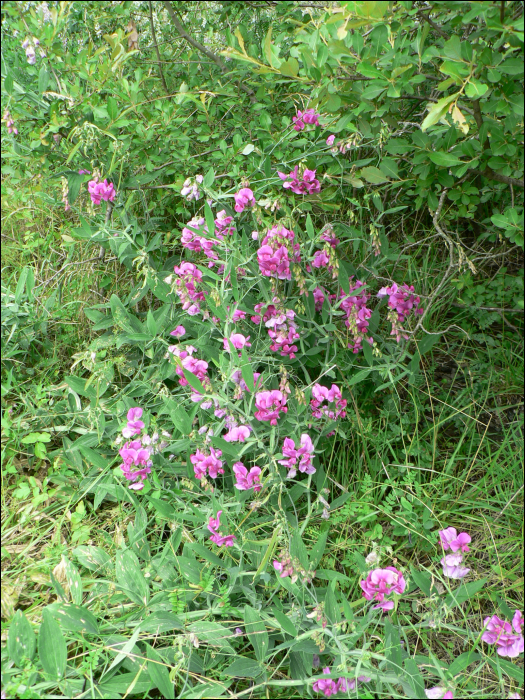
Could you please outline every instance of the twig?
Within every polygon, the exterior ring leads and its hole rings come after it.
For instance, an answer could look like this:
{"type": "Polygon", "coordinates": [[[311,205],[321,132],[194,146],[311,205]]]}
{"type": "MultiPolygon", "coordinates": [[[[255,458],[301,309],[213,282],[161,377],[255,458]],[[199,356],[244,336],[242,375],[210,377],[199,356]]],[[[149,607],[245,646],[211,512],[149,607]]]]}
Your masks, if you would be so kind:
{"type": "MultiPolygon", "coordinates": [[[[107,201],[107,206],[105,218],[105,225],[107,226],[109,223],[111,218],[113,207],[113,205],[111,201],[107,201]]],[[[103,259],[104,261],[105,253],[105,248],[101,245],[99,250],[98,259],[102,261],[103,259]]]]}
{"type": "Polygon", "coordinates": [[[416,14],[423,18],[424,20],[428,22],[433,29],[441,36],[447,39],[449,38],[448,34],[442,30],[440,26],[436,23],[425,13],[423,11],[419,10],[416,14]]]}
{"type": "Polygon", "coordinates": [[[156,34],[154,26],[153,16],[152,9],[152,4],[151,0],[148,1],[149,8],[149,17],[152,36],[154,42],[154,46],[156,53],[158,61],[158,67],[160,78],[166,93],[168,96],[169,92],[166,82],[162,69],[160,52],[158,46],[156,34]]]}

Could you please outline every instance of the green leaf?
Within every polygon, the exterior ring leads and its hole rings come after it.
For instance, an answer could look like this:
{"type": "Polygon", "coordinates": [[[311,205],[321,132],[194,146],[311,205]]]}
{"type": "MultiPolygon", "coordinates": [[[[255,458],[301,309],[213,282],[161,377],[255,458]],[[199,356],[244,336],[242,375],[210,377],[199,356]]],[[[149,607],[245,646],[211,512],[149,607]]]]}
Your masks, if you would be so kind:
{"type": "Polygon", "coordinates": [[[203,183],[202,183],[205,188],[209,188],[212,186],[215,179],[215,173],[213,169],[214,168],[210,168],[206,174],[203,179],[203,183]]]}
{"type": "MultiPolygon", "coordinates": [[[[223,561],[215,554],[202,544],[196,542],[185,546],[185,552],[187,548],[188,549],[198,556],[199,556],[205,559],[215,566],[225,568],[225,562],[223,561]]],[[[230,566],[230,563],[228,562],[227,566],[230,566]]]]}
{"type": "Polygon", "coordinates": [[[388,620],[385,623],[385,655],[387,659],[387,668],[398,675],[402,669],[402,653],[399,632],[388,620]]]}
{"type": "Polygon", "coordinates": [[[174,508],[169,504],[165,501],[160,500],[146,495],[147,500],[153,505],[157,513],[168,520],[174,522],[176,519],[176,512],[174,508]]]}
{"type": "Polygon", "coordinates": [[[383,84],[379,85],[372,85],[366,88],[361,95],[362,99],[367,100],[372,100],[376,98],[384,92],[387,88],[387,86],[383,84]]]}
{"type": "Polygon", "coordinates": [[[45,92],[47,89],[49,81],[49,74],[45,65],[43,64],[39,72],[38,83],[38,91],[41,93],[45,92]]]}
{"type": "Polygon", "coordinates": [[[255,146],[252,144],[247,144],[243,149],[242,151],[242,155],[248,155],[252,153],[255,149],[255,146]]]}
{"type": "Polygon", "coordinates": [[[255,660],[242,657],[235,659],[232,664],[222,671],[223,675],[242,678],[257,678],[264,670],[255,660]]]}
{"type": "Polygon", "coordinates": [[[189,627],[189,631],[195,634],[201,642],[206,642],[212,646],[216,646],[229,653],[235,653],[228,639],[233,636],[232,632],[221,624],[209,621],[201,621],[193,623],[189,627]]]}
{"type": "Polygon", "coordinates": [[[306,230],[309,237],[312,241],[315,237],[315,231],[310,214],[308,214],[306,220],[306,230]]]}
{"type": "Polygon", "coordinates": [[[7,648],[9,656],[16,666],[22,669],[25,659],[32,659],[35,653],[36,641],[34,632],[32,627],[22,611],[17,610],[10,624],[7,641],[7,648]]]}
{"type": "Polygon", "coordinates": [[[327,539],[329,530],[327,529],[319,534],[315,543],[310,553],[310,565],[315,569],[320,562],[324,553],[326,546],[327,539]]]}
{"type": "Polygon", "coordinates": [[[107,109],[109,116],[112,121],[115,121],[118,115],[118,107],[116,99],[112,96],[109,96],[107,102],[107,109]]]}
{"type": "Polygon", "coordinates": [[[458,92],[441,99],[429,107],[429,112],[421,125],[421,130],[424,132],[431,126],[437,123],[447,112],[450,104],[458,98],[460,93],[458,92]]]}
{"type": "Polygon", "coordinates": [[[184,629],[185,625],[183,621],[171,612],[165,611],[157,611],[148,616],[139,624],[140,632],[148,632],[157,635],[163,632],[168,632],[177,629],[184,629]]]}
{"type": "Polygon", "coordinates": [[[12,95],[13,93],[13,82],[14,84],[13,76],[12,72],[8,72],[4,80],[4,90],[8,95],[12,95]]]}
{"type": "Polygon", "coordinates": [[[140,566],[137,556],[131,550],[119,550],[116,556],[116,579],[121,589],[128,598],[137,604],[147,606],[149,599],[149,585],[142,572],[140,566]]]}
{"type": "Polygon", "coordinates": [[[280,72],[284,75],[290,77],[297,77],[299,70],[299,65],[298,61],[294,58],[290,58],[282,63],[279,68],[280,72]]]}
{"type": "Polygon", "coordinates": [[[65,557],[63,557],[65,564],[65,572],[69,587],[70,587],[70,592],[73,603],[80,606],[82,602],[83,592],[82,581],[78,570],[74,564],[70,560],[65,557]]]}
{"type": "Polygon", "coordinates": [[[48,443],[51,439],[51,435],[48,433],[31,433],[23,438],[22,437],[21,444],[34,444],[38,442],[44,443],[48,443]]]}
{"type": "Polygon", "coordinates": [[[399,179],[398,170],[398,166],[397,162],[393,159],[389,158],[384,158],[380,163],[379,167],[382,173],[388,178],[399,179]]]}
{"type": "Polygon", "coordinates": [[[521,685],[523,685],[524,679],[524,671],[515,664],[503,659],[498,656],[490,657],[486,656],[485,658],[497,674],[500,676],[500,671],[502,671],[508,676],[516,680],[521,685]]]}
{"type": "Polygon", "coordinates": [[[272,609],[272,613],[278,623],[282,629],[293,637],[297,637],[298,633],[297,629],[285,613],[280,611],[276,609],[272,609]]]}
{"type": "Polygon", "coordinates": [[[466,86],[465,90],[468,97],[472,99],[478,99],[484,96],[490,88],[485,84],[481,83],[475,80],[471,80],[466,86]]]}
{"type": "Polygon", "coordinates": [[[152,309],[149,309],[147,315],[147,319],[146,321],[148,330],[152,336],[156,336],[158,331],[157,324],[157,323],[151,310],[152,309]]]}
{"type": "Polygon", "coordinates": [[[241,373],[249,392],[254,391],[255,387],[254,372],[245,350],[244,346],[241,350],[241,373]]]}
{"type": "Polygon", "coordinates": [[[368,182],[372,184],[381,184],[389,182],[389,178],[379,169],[373,166],[369,166],[362,169],[359,175],[364,178],[368,182]]]}
{"type": "Polygon", "coordinates": [[[74,632],[81,631],[85,631],[91,634],[98,634],[98,624],[94,615],[84,607],[60,602],[56,602],[47,606],[46,608],[60,624],[63,629],[74,632]]]}
{"type": "Polygon", "coordinates": [[[404,663],[406,674],[406,679],[415,693],[410,697],[417,699],[424,698],[425,694],[424,682],[415,659],[407,658],[404,663]]]}
{"type": "Polygon", "coordinates": [[[187,368],[182,368],[185,377],[190,385],[199,393],[203,395],[205,394],[205,390],[202,384],[196,375],[186,369],[187,368]]]}
{"type": "Polygon", "coordinates": [[[248,605],[245,605],[244,612],[244,619],[246,632],[251,643],[254,648],[256,657],[258,661],[263,662],[265,659],[269,644],[269,636],[263,621],[258,611],[248,605]]]}
{"type": "Polygon", "coordinates": [[[481,655],[474,651],[469,651],[462,654],[455,658],[451,664],[448,670],[451,675],[455,676],[459,674],[467,668],[470,664],[481,660],[481,655]]]}
{"type": "Polygon", "coordinates": [[[328,620],[331,625],[333,625],[341,621],[341,614],[339,609],[339,605],[337,600],[336,595],[331,585],[329,585],[326,592],[325,603],[325,612],[328,620]]]}
{"type": "Polygon", "coordinates": [[[43,609],[43,621],[40,627],[38,638],[38,648],[40,661],[46,674],[53,679],[60,680],[64,677],[67,660],[67,648],[66,643],[59,625],[48,609],[43,609]]]}
{"type": "Polygon", "coordinates": [[[412,578],[418,587],[424,592],[426,596],[430,596],[431,588],[432,583],[430,575],[425,572],[419,571],[412,567],[411,568],[411,574],[412,578]]]}
{"type": "Polygon", "coordinates": [[[272,51],[271,43],[272,33],[273,27],[270,25],[264,41],[263,50],[264,50],[264,54],[270,66],[275,67],[274,65],[272,51]]]}
{"type": "Polygon", "coordinates": [[[162,694],[164,698],[173,699],[175,698],[175,684],[170,680],[169,667],[156,651],[148,644],[146,644],[148,662],[147,666],[149,675],[153,684],[162,694]]]}
{"type": "Polygon", "coordinates": [[[461,584],[460,587],[455,590],[445,598],[445,605],[451,608],[453,608],[465,602],[477,594],[484,587],[488,580],[484,578],[477,581],[461,584]]]}
{"type": "Polygon", "coordinates": [[[338,272],[338,280],[341,287],[346,294],[348,294],[350,290],[350,285],[349,276],[347,271],[344,266],[345,265],[340,264],[338,272]]]}
{"type": "Polygon", "coordinates": [[[435,164],[439,166],[446,167],[450,167],[462,164],[462,161],[455,155],[442,151],[438,151],[434,152],[429,152],[429,159],[435,164]]]}

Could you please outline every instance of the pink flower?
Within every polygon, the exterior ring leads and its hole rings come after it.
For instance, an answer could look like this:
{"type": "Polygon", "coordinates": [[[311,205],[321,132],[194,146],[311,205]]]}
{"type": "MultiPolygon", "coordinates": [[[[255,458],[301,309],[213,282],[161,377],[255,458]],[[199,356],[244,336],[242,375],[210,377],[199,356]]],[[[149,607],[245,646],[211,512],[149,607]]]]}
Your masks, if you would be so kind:
{"type": "Polygon", "coordinates": [[[323,291],[320,287],[316,287],[316,288],[313,293],[313,295],[315,306],[315,310],[319,312],[323,309],[322,308],[324,301],[325,297],[323,291]]]}
{"type": "Polygon", "coordinates": [[[245,320],[246,316],[246,312],[243,311],[238,309],[235,309],[233,313],[232,318],[233,322],[236,322],[241,320],[245,320]]]}
{"type": "Polygon", "coordinates": [[[278,176],[284,181],[282,186],[286,189],[291,189],[295,194],[316,193],[320,191],[320,183],[315,177],[316,171],[305,169],[300,179],[298,172],[298,166],[296,166],[293,171],[286,175],[285,173],[278,171],[278,176]]]}
{"type": "Polygon", "coordinates": [[[239,490],[248,490],[253,488],[255,492],[259,492],[262,487],[260,483],[260,479],[261,469],[258,467],[251,468],[249,472],[245,466],[240,462],[236,462],[233,466],[233,470],[236,478],[236,482],[235,487],[239,490]]]}
{"type": "Polygon", "coordinates": [[[332,228],[330,224],[328,224],[325,230],[320,234],[320,239],[329,243],[331,247],[335,249],[340,242],[340,240],[336,237],[332,228]]]}
{"type": "Polygon", "coordinates": [[[91,174],[91,171],[83,169],[81,169],[77,171],[79,175],[87,174],[91,174]]]}
{"type": "Polygon", "coordinates": [[[256,201],[253,192],[250,188],[240,188],[239,192],[234,195],[235,203],[234,210],[239,213],[243,212],[246,206],[256,206],[256,201]]]}
{"type": "Polygon", "coordinates": [[[282,453],[287,458],[278,462],[290,470],[288,474],[288,478],[295,478],[298,468],[301,473],[312,474],[316,471],[312,463],[314,451],[314,447],[310,437],[306,434],[301,434],[300,447],[296,450],[294,440],[290,438],[285,438],[282,453]]]}
{"type": "Polygon", "coordinates": [[[143,489],[143,483],[147,476],[151,471],[152,462],[150,458],[151,455],[150,450],[144,447],[140,440],[135,440],[126,444],[119,450],[119,454],[123,460],[123,464],[120,467],[126,479],[132,482],[129,486],[130,489],[139,490],[143,489]],[[139,467],[135,470],[132,470],[133,467],[139,467]]]}
{"type": "Polygon", "coordinates": [[[415,315],[419,315],[423,313],[423,309],[419,308],[420,301],[420,297],[413,294],[415,287],[404,284],[400,287],[394,282],[392,287],[384,287],[379,290],[377,297],[380,298],[389,297],[388,305],[390,310],[388,317],[392,324],[391,335],[396,335],[396,341],[400,342],[401,338],[408,339],[409,336],[405,333],[400,324],[404,322],[412,311],[415,315]]]}
{"type": "Polygon", "coordinates": [[[298,109],[297,115],[291,119],[294,124],[293,128],[297,131],[302,131],[305,127],[306,124],[319,125],[318,119],[320,115],[316,113],[314,109],[308,108],[304,113],[298,109]]]}
{"type": "Polygon", "coordinates": [[[220,517],[222,513],[221,509],[217,514],[216,518],[210,517],[207,528],[212,534],[210,540],[219,546],[233,546],[233,541],[237,538],[233,535],[221,536],[218,531],[218,529],[220,526],[220,517]]]}
{"type": "Polygon", "coordinates": [[[522,612],[516,609],[512,622],[512,626],[517,634],[522,634],[522,630],[524,622],[524,618],[522,612]]]}
{"type": "Polygon", "coordinates": [[[313,398],[310,403],[313,417],[320,419],[325,416],[332,420],[346,417],[346,412],[347,400],[342,399],[341,390],[333,383],[330,389],[317,383],[312,388],[313,398]],[[322,406],[324,401],[335,405],[329,408],[322,406]]]}
{"type": "Polygon", "coordinates": [[[270,245],[263,245],[258,249],[257,254],[260,272],[265,276],[270,277],[275,277],[279,279],[291,280],[290,262],[288,250],[283,244],[274,250],[270,245]]]}
{"type": "Polygon", "coordinates": [[[286,408],[287,396],[278,390],[273,390],[271,391],[264,391],[256,394],[255,405],[259,410],[255,412],[255,417],[260,421],[269,421],[271,425],[275,426],[280,412],[286,413],[288,409],[286,408]]]}
{"type": "Polygon", "coordinates": [[[102,182],[98,182],[96,178],[88,183],[88,191],[90,194],[93,204],[97,205],[101,204],[101,200],[110,201],[114,201],[116,194],[112,183],[108,183],[107,179],[102,182]]]}
{"type": "Polygon", "coordinates": [[[350,293],[346,295],[342,289],[339,295],[342,300],[339,307],[346,313],[345,325],[350,331],[353,337],[353,342],[349,343],[348,347],[352,349],[355,354],[361,350],[363,339],[373,345],[373,339],[367,335],[367,332],[372,311],[366,307],[367,302],[371,296],[364,290],[359,293],[355,293],[359,288],[364,286],[363,281],[357,280],[355,284],[350,285],[350,293]]]}
{"type": "Polygon", "coordinates": [[[471,543],[471,538],[467,533],[463,532],[458,536],[455,528],[450,527],[438,532],[442,546],[445,551],[450,548],[454,553],[460,550],[464,553],[469,551],[468,543],[471,543]]]}
{"type": "MultiPolygon", "coordinates": [[[[239,333],[234,333],[230,336],[229,340],[233,345],[237,349],[241,349],[244,347],[251,347],[251,343],[248,342],[250,336],[246,337],[239,333]]],[[[230,352],[230,346],[227,338],[223,338],[224,349],[228,352],[230,352]]]]}
{"type": "Polygon", "coordinates": [[[235,227],[231,225],[233,221],[233,217],[228,215],[225,210],[221,210],[217,215],[215,222],[216,233],[218,237],[222,238],[225,234],[232,235],[235,227]]]}
{"type": "Polygon", "coordinates": [[[370,601],[375,600],[380,601],[373,608],[380,608],[384,610],[390,610],[394,608],[394,600],[385,601],[385,597],[394,593],[401,595],[405,591],[406,583],[401,572],[393,567],[387,567],[384,569],[376,569],[370,572],[365,580],[360,581],[360,585],[363,590],[363,597],[370,601]]]}
{"type": "Polygon", "coordinates": [[[274,569],[280,574],[280,578],[285,578],[289,576],[296,579],[297,577],[294,573],[294,569],[291,560],[289,556],[282,556],[281,561],[275,560],[273,562],[274,569]]]}
{"type": "Polygon", "coordinates": [[[453,700],[454,697],[452,691],[442,687],[443,686],[438,686],[428,689],[426,689],[425,692],[426,697],[430,699],[435,699],[439,700],[440,699],[453,700]]]}
{"type": "Polygon", "coordinates": [[[335,135],[333,134],[331,135],[329,135],[326,140],[326,144],[329,146],[332,146],[334,142],[335,138],[335,135]]]}
{"type": "Polygon", "coordinates": [[[251,427],[244,425],[232,427],[223,439],[228,442],[244,442],[249,436],[251,431],[251,427]]]}
{"type": "Polygon", "coordinates": [[[180,325],[170,332],[170,335],[174,336],[178,338],[182,337],[186,332],[184,326],[180,325]]]}
{"type": "Polygon", "coordinates": [[[219,458],[222,454],[222,452],[211,447],[209,456],[198,449],[194,455],[190,455],[190,460],[194,467],[195,479],[202,479],[208,473],[211,478],[215,479],[220,474],[224,474],[224,470],[222,466],[222,462],[219,458]]]}
{"type": "MultiPolygon", "coordinates": [[[[356,679],[353,679],[341,677],[336,681],[329,679],[322,678],[314,682],[313,689],[316,692],[323,693],[325,697],[329,697],[340,692],[346,693],[348,690],[353,691],[360,682],[369,682],[371,678],[364,676],[360,676],[356,679]]],[[[323,673],[327,675],[331,673],[330,667],[323,668],[323,673]]]]}
{"type": "Polygon", "coordinates": [[[320,267],[328,266],[330,261],[328,256],[325,250],[317,250],[314,255],[314,259],[312,262],[312,266],[316,268],[322,268],[320,267]]]}
{"type": "Polygon", "coordinates": [[[484,630],[481,639],[487,643],[497,645],[497,654],[503,657],[515,658],[524,651],[524,639],[521,633],[521,628],[523,618],[520,612],[516,611],[512,625],[508,622],[495,615],[485,618],[484,623],[484,630]],[[520,629],[520,633],[515,633],[517,627],[520,629]],[[518,624],[514,626],[514,620],[518,620],[518,624]]]}
{"type": "Polygon", "coordinates": [[[461,565],[463,560],[463,556],[461,552],[455,552],[457,553],[446,555],[441,561],[443,569],[443,575],[455,579],[463,579],[471,570],[461,565]]]}
{"type": "Polygon", "coordinates": [[[129,438],[141,432],[145,425],[140,419],[143,413],[143,409],[139,407],[129,409],[127,416],[127,424],[122,433],[125,438],[129,438]]]}

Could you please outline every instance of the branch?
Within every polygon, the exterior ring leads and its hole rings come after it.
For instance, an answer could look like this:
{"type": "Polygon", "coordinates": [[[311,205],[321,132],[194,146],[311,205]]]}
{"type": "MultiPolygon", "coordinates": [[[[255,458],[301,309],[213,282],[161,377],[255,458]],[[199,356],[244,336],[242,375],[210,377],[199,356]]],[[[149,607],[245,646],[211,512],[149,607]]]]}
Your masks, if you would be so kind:
{"type": "MultiPolygon", "coordinates": [[[[175,27],[180,36],[186,40],[189,44],[212,60],[220,69],[222,73],[227,72],[228,68],[222,59],[190,35],[183,26],[174,9],[170,0],[164,0],[164,4],[175,27]]],[[[256,102],[255,94],[253,90],[239,82],[238,87],[251,97],[252,102],[256,102]]]]}
{"type": "Polygon", "coordinates": [[[419,10],[416,14],[423,18],[424,20],[428,22],[433,29],[441,36],[447,39],[449,38],[448,34],[442,30],[440,26],[433,21],[429,16],[429,15],[419,10]]]}
{"type": "Polygon", "coordinates": [[[152,9],[152,4],[151,0],[149,0],[149,17],[152,36],[154,42],[154,46],[158,60],[158,64],[159,74],[166,94],[169,94],[169,92],[164,75],[162,69],[160,52],[158,46],[156,34],[154,26],[153,16],[152,9]]]}
{"type": "MultiPolygon", "coordinates": [[[[113,205],[111,201],[107,201],[107,207],[105,217],[105,225],[107,226],[108,225],[110,221],[113,208],[113,205]]],[[[105,254],[105,250],[103,246],[101,245],[99,250],[98,259],[100,260],[104,260],[105,254]]]]}

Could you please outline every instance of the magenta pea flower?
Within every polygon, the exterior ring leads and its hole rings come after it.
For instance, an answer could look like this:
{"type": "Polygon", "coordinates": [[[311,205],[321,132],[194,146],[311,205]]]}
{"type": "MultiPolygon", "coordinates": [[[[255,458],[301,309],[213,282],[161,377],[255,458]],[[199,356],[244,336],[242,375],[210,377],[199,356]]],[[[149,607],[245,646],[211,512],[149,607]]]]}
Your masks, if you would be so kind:
{"type": "MultiPolygon", "coordinates": [[[[230,336],[229,340],[233,345],[237,349],[241,349],[244,347],[251,347],[251,343],[248,343],[250,336],[246,337],[239,333],[234,333],[230,336]]],[[[230,346],[227,338],[223,338],[224,349],[230,353],[230,346]]]]}
{"type": "Polygon", "coordinates": [[[143,409],[139,407],[135,407],[130,409],[127,414],[127,424],[122,433],[125,438],[130,438],[140,433],[145,426],[144,422],[140,420],[143,413],[143,409]]]}
{"type": "Polygon", "coordinates": [[[314,447],[311,439],[307,433],[301,435],[300,443],[300,447],[296,449],[293,439],[285,437],[282,452],[286,459],[280,460],[278,462],[289,469],[288,478],[294,478],[297,473],[297,468],[301,473],[312,474],[316,472],[315,468],[312,463],[314,451],[314,447]]]}
{"type": "Polygon", "coordinates": [[[377,600],[378,604],[372,607],[384,610],[392,610],[394,607],[394,600],[385,600],[385,597],[395,593],[400,595],[404,592],[406,585],[405,579],[400,571],[393,567],[387,567],[384,569],[376,569],[370,572],[365,580],[360,581],[360,585],[363,591],[363,597],[370,601],[377,600]]]}
{"type": "Polygon", "coordinates": [[[314,259],[312,262],[312,266],[318,269],[322,267],[328,266],[330,261],[328,256],[325,250],[317,250],[314,255],[314,259]]]}
{"type": "Polygon", "coordinates": [[[504,657],[515,658],[524,651],[524,638],[522,633],[523,617],[521,611],[516,611],[512,624],[500,618],[496,615],[484,619],[484,631],[481,638],[486,643],[496,645],[498,655],[504,657]]]}
{"type": "Polygon", "coordinates": [[[254,413],[258,421],[269,421],[271,425],[275,426],[280,412],[286,413],[288,409],[286,405],[287,399],[286,395],[278,390],[260,392],[256,394],[255,404],[258,410],[254,413]]]}
{"type": "Polygon", "coordinates": [[[471,538],[467,533],[463,532],[458,535],[456,529],[452,527],[450,527],[438,532],[442,546],[445,551],[450,548],[452,552],[456,552],[460,550],[463,552],[468,552],[469,550],[468,544],[471,542],[471,538]]]}
{"type": "Polygon", "coordinates": [[[240,462],[236,462],[233,466],[233,470],[236,478],[236,482],[235,487],[239,490],[248,490],[253,488],[254,492],[259,492],[262,488],[260,481],[261,469],[258,467],[252,467],[249,472],[245,466],[240,462]]]}
{"type": "Polygon", "coordinates": [[[91,174],[91,171],[83,169],[79,169],[78,172],[79,175],[87,174],[91,174]]]}
{"type": "Polygon", "coordinates": [[[444,576],[455,579],[463,579],[470,571],[470,569],[462,566],[463,556],[461,552],[446,555],[441,560],[444,576]]]}
{"type": "Polygon", "coordinates": [[[223,439],[228,442],[244,442],[249,436],[251,431],[251,427],[244,425],[232,427],[226,434],[223,439]]]}
{"type": "Polygon", "coordinates": [[[335,135],[333,134],[331,135],[329,135],[326,140],[326,144],[329,146],[332,146],[334,142],[335,138],[335,135]]]}
{"type": "Polygon", "coordinates": [[[190,455],[190,460],[193,464],[195,477],[197,479],[202,479],[208,474],[211,478],[216,479],[219,474],[224,474],[223,463],[219,458],[222,454],[221,450],[215,450],[212,446],[210,449],[210,454],[206,454],[198,449],[194,455],[190,455]]]}
{"type": "Polygon", "coordinates": [[[207,528],[212,533],[210,539],[213,542],[219,546],[233,546],[233,541],[237,538],[233,535],[220,536],[218,529],[220,526],[220,517],[222,513],[221,509],[217,514],[216,518],[210,517],[207,528]]]}
{"type": "Polygon", "coordinates": [[[448,690],[442,686],[438,686],[424,690],[426,698],[440,700],[438,699],[449,700],[453,700],[454,696],[451,690],[448,690]]]}
{"type": "Polygon", "coordinates": [[[179,338],[185,335],[186,331],[184,327],[185,326],[179,325],[174,330],[170,332],[170,335],[179,338]]]}
{"type": "Polygon", "coordinates": [[[91,197],[93,204],[98,205],[100,204],[102,200],[107,201],[114,201],[116,194],[112,183],[108,183],[107,179],[102,182],[98,182],[97,178],[96,178],[88,183],[88,191],[91,197]]]}
{"type": "Polygon", "coordinates": [[[240,189],[239,192],[234,195],[235,203],[234,210],[239,213],[243,212],[246,206],[255,206],[256,202],[253,191],[249,188],[245,187],[240,189]]]}
{"type": "Polygon", "coordinates": [[[118,451],[123,461],[120,467],[126,479],[131,482],[129,488],[133,490],[141,490],[143,487],[143,483],[147,476],[151,471],[152,462],[150,458],[151,454],[150,450],[143,446],[141,440],[135,440],[126,444],[118,451]]]}

